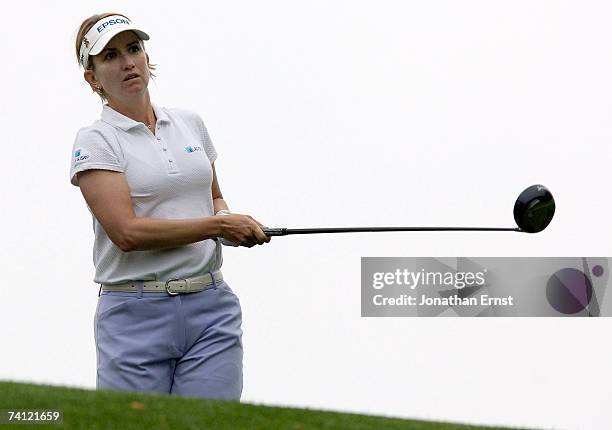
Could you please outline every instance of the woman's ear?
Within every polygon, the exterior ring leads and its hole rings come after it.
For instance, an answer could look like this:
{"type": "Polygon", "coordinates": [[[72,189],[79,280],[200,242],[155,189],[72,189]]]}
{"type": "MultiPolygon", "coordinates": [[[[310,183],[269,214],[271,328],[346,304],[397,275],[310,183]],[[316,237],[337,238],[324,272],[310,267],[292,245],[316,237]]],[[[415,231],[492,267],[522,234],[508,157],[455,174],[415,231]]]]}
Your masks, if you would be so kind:
{"type": "Polygon", "coordinates": [[[98,84],[97,80],[96,80],[94,72],[90,69],[86,69],[83,74],[85,80],[92,86],[94,86],[98,84]]]}
{"type": "Polygon", "coordinates": [[[83,74],[84,78],[88,83],[91,87],[93,91],[98,92],[101,90],[101,86],[99,82],[96,78],[94,72],[90,69],[86,69],[83,74]]]}

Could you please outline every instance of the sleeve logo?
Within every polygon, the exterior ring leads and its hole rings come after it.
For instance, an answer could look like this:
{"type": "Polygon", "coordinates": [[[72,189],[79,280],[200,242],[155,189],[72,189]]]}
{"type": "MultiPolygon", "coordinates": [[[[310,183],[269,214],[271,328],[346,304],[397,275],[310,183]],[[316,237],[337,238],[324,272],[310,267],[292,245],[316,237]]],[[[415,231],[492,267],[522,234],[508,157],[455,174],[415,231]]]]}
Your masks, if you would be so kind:
{"type": "Polygon", "coordinates": [[[78,148],[75,150],[74,157],[74,162],[77,163],[88,159],[89,157],[89,155],[85,154],[82,148],[78,148]]]}

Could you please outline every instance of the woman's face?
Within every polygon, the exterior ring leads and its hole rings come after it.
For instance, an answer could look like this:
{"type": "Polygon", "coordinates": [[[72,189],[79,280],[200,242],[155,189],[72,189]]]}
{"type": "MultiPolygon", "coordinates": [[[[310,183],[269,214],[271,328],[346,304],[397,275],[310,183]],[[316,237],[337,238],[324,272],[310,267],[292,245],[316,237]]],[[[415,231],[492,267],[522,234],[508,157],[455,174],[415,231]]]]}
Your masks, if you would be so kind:
{"type": "Polygon", "coordinates": [[[146,91],[149,80],[148,58],[138,37],[131,31],[124,31],[112,38],[101,53],[92,57],[95,70],[85,70],[85,78],[92,86],[101,86],[108,101],[117,100],[127,100],[146,91]]]}

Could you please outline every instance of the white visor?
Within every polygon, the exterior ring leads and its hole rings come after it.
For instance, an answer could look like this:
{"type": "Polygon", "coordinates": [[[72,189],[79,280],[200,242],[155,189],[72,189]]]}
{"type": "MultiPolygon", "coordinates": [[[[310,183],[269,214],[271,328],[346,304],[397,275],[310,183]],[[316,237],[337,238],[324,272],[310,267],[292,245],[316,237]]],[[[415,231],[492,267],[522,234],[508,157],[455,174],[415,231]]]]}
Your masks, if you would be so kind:
{"type": "Polygon", "coordinates": [[[116,35],[121,32],[129,30],[134,31],[141,40],[149,40],[148,34],[132,25],[131,21],[125,17],[120,15],[113,15],[102,19],[95,23],[87,33],[83,39],[80,50],[80,62],[83,68],[87,67],[89,57],[100,53],[111,39],[116,35]]]}

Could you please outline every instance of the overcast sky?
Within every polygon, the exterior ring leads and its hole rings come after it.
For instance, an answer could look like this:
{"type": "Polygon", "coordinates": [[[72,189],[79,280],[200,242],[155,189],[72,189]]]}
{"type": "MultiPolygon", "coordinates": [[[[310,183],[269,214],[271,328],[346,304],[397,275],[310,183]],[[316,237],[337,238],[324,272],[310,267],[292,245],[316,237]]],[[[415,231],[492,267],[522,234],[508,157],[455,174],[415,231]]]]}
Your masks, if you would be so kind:
{"type": "Polygon", "coordinates": [[[0,44],[4,64],[0,71],[2,132],[5,166],[1,183],[4,284],[0,291],[0,320],[4,355],[0,355],[0,378],[94,388],[96,367],[93,322],[99,287],[94,282],[92,221],[79,189],[69,184],[71,150],[77,130],[99,118],[102,105],[84,81],[75,59],[74,41],[79,23],[92,13],[122,12],[150,33],[146,48],[158,70],[150,88],[154,104],[192,109],[202,116],[219,155],[216,165],[221,189],[232,211],[249,214],[270,227],[390,225],[450,225],[513,226],[512,208],[519,191],[538,182],[552,189],[558,208],[551,226],[542,234],[474,233],[355,234],[280,237],[260,248],[225,249],[223,274],[242,302],[245,357],[243,401],[472,423],[593,430],[609,425],[612,375],[611,319],[531,318],[360,318],[360,258],[364,256],[434,256],[457,257],[522,256],[612,256],[609,194],[612,130],[612,5],[604,1],[319,1],[147,2],[127,1],[49,2],[24,0],[6,5],[0,44]]]}

